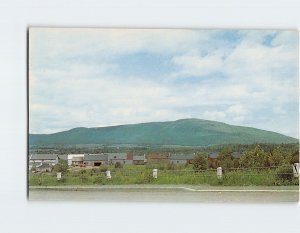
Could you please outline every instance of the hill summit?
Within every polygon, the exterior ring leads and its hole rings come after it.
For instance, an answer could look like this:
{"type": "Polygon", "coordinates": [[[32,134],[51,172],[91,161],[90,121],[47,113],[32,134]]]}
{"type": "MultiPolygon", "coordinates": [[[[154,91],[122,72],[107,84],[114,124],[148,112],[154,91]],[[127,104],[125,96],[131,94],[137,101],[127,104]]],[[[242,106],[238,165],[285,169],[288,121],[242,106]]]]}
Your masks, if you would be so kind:
{"type": "Polygon", "coordinates": [[[29,145],[80,144],[105,144],[109,145],[114,144],[151,145],[167,145],[190,146],[205,146],[227,144],[242,144],[265,143],[272,143],[276,144],[285,143],[298,143],[297,139],[273,132],[249,127],[235,126],[220,122],[197,119],[181,119],[181,120],[162,122],[154,122],[122,125],[105,127],[87,128],[82,127],[73,129],[66,131],[50,134],[29,134],[29,145]]]}

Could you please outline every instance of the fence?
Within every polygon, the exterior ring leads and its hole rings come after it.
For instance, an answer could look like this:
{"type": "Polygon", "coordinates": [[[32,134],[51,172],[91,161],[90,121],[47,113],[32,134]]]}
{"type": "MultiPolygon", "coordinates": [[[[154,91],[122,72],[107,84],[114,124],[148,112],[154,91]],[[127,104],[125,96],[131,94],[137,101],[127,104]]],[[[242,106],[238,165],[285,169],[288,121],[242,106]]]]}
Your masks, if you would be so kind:
{"type": "Polygon", "coordinates": [[[296,164],[292,167],[291,165],[284,167],[263,167],[241,168],[230,168],[223,170],[222,168],[201,170],[179,169],[181,170],[160,170],[156,169],[132,170],[128,170],[124,168],[114,169],[103,171],[99,169],[83,170],[58,175],[55,173],[51,173],[29,174],[29,185],[59,185],[63,184],[68,185],[114,184],[198,184],[223,185],[272,185],[299,184],[299,179],[295,179],[299,177],[299,164],[296,164]]]}

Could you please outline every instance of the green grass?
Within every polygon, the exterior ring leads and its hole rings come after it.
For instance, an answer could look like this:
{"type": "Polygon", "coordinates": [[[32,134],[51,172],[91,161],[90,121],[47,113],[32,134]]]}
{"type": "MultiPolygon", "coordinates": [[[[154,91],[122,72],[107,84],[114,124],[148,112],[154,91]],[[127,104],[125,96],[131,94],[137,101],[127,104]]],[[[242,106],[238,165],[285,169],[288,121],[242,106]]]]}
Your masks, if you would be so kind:
{"type": "Polygon", "coordinates": [[[191,169],[191,165],[187,166],[175,166],[173,170],[161,169],[158,170],[158,179],[154,179],[152,176],[152,169],[147,166],[140,166],[126,165],[122,168],[114,168],[114,166],[107,166],[106,168],[88,169],[82,169],[78,170],[72,169],[66,174],[63,174],[63,179],[57,182],[56,173],[29,174],[29,186],[46,186],[69,185],[102,185],[113,184],[117,185],[124,184],[185,184],[198,185],[202,184],[211,185],[236,186],[245,186],[254,185],[261,186],[284,185],[299,185],[299,180],[295,178],[291,180],[287,180],[279,179],[276,175],[276,170],[265,170],[261,171],[253,170],[238,170],[226,172],[221,179],[218,178],[215,171],[196,172],[191,169]],[[105,175],[105,169],[111,170],[112,179],[107,179],[105,175]]]}

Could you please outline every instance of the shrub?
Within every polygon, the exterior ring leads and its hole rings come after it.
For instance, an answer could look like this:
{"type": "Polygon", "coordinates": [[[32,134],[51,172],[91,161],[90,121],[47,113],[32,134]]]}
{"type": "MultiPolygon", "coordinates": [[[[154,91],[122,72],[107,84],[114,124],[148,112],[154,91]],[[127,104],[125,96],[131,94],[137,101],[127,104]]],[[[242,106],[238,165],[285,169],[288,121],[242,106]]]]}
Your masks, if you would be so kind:
{"type": "Polygon", "coordinates": [[[279,166],[284,164],[285,162],[284,154],[281,148],[279,147],[275,148],[272,152],[272,153],[269,154],[269,161],[271,166],[279,166]]]}
{"type": "Polygon", "coordinates": [[[99,167],[100,172],[106,172],[107,171],[107,167],[105,166],[101,167],[99,167]]]}
{"type": "Polygon", "coordinates": [[[59,163],[54,166],[53,169],[54,172],[58,172],[67,173],[68,169],[68,165],[66,161],[62,160],[60,160],[59,163]]]}
{"type": "Polygon", "coordinates": [[[80,178],[80,179],[82,183],[86,183],[88,181],[88,177],[87,177],[86,173],[81,173],[80,178]]]}
{"type": "Polygon", "coordinates": [[[244,152],[243,153],[240,159],[240,165],[243,167],[249,168],[254,167],[267,167],[270,165],[269,162],[269,154],[265,152],[261,146],[257,145],[254,149],[250,149],[244,152]]]}
{"type": "Polygon", "coordinates": [[[276,171],[276,178],[277,180],[286,181],[292,181],[294,176],[293,174],[293,170],[292,166],[281,166],[283,167],[279,167],[276,171]]]}
{"type": "Polygon", "coordinates": [[[295,153],[291,155],[290,162],[291,164],[298,163],[299,163],[299,152],[298,151],[296,152],[295,153]]]}
{"type": "Polygon", "coordinates": [[[81,174],[86,174],[86,170],[84,169],[83,169],[78,172],[81,174]]]}
{"type": "Polygon", "coordinates": [[[167,166],[167,170],[175,170],[175,164],[173,163],[169,163],[167,166]]]}
{"type": "Polygon", "coordinates": [[[208,168],[211,169],[216,169],[218,166],[218,161],[216,160],[208,160],[208,168]]]}
{"type": "Polygon", "coordinates": [[[116,162],[115,164],[115,168],[122,168],[123,167],[121,163],[120,162],[116,162]]]}
{"type": "Polygon", "coordinates": [[[106,183],[106,178],[102,176],[98,175],[96,176],[95,176],[93,180],[93,184],[102,184],[102,185],[106,183]]]}
{"type": "Polygon", "coordinates": [[[193,161],[192,163],[193,165],[193,169],[197,171],[202,170],[208,169],[207,168],[207,160],[205,156],[201,154],[197,156],[196,156],[193,161]]]}
{"type": "Polygon", "coordinates": [[[61,179],[56,182],[61,183],[65,183],[66,182],[66,178],[65,177],[61,177],[61,179]]]}
{"type": "Polygon", "coordinates": [[[233,162],[233,167],[235,168],[239,168],[240,167],[240,163],[238,159],[234,159],[233,162]]]}
{"type": "Polygon", "coordinates": [[[219,164],[219,166],[221,166],[224,174],[226,172],[229,170],[233,167],[233,160],[230,158],[226,158],[218,162],[219,164]]]}

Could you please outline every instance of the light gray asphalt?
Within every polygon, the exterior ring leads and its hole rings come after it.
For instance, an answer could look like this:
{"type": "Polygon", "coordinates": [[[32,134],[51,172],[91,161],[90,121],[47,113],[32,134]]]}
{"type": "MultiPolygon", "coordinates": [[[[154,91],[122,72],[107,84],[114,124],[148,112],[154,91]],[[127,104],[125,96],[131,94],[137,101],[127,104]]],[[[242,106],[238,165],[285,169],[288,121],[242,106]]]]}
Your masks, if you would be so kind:
{"type": "Polygon", "coordinates": [[[207,186],[175,185],[161,185],[157,186],[149,185],[120,185],[116,186],[82,186],[38,187],[29,187],[29,201],[86,201],[109,202],[150,202],[183,203],[191,203],[195,202],[200,203],[254,203],[275,203],[298,202],[299,198],[299,186],[249,186],[241,187],[207,186]]]}

